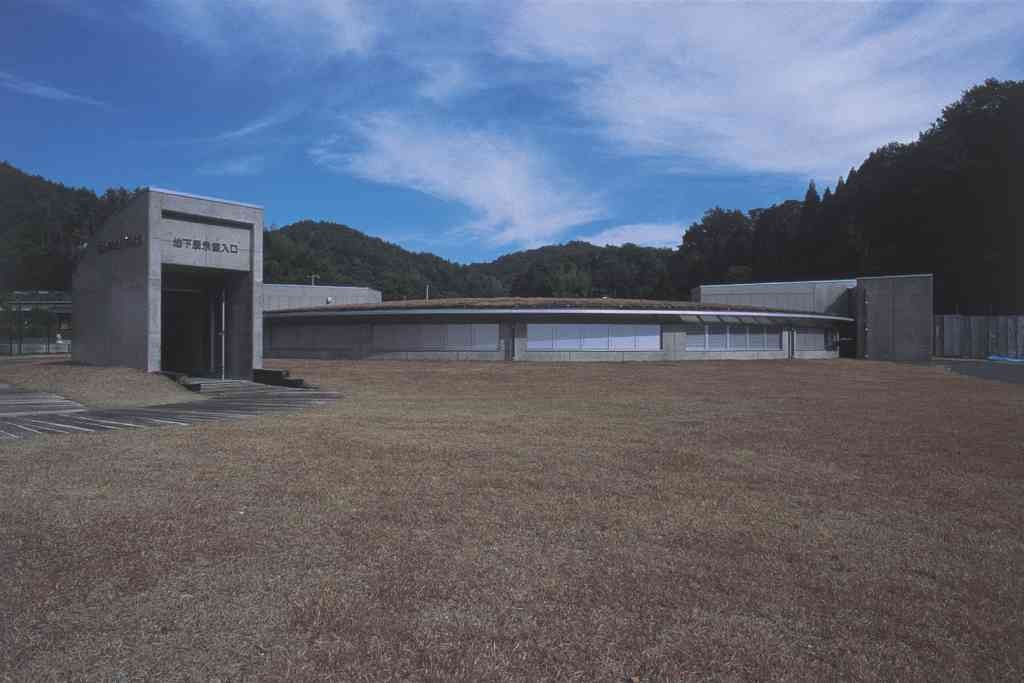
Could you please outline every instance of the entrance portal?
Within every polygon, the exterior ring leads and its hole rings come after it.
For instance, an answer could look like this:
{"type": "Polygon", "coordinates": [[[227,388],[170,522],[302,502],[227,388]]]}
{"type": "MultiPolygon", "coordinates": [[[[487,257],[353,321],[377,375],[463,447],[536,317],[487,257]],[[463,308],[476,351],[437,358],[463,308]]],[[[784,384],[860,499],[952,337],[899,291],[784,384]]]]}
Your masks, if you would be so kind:
{"type": "Polygon", "coordinates": [[[164,266],[162,276],[161,313],[161,370],[182,373],[197,377],[222,377],[227,361],[225,353],[231,344],[225,344],[226,332],[227,298],[229,294],[229,274],[223,272],[170,266],[164,266]]]}

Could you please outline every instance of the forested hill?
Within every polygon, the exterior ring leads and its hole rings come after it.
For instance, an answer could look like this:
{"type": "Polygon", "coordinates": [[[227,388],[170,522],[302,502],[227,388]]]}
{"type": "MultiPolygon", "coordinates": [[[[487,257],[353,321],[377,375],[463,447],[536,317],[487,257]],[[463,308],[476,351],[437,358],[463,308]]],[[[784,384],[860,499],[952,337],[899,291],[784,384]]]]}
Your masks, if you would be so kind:
{"type": "MultiPolygon", "coordinates": [[[[1024,82],[990,80],[965,92],[961,99],[945,108],[932,126],[913,143],[885,145],[821,193],[812,182],[803,198],[748,212],[715,207],[687,229],[679,249],[655,249],[635,246],[603,247],[577,242],[512,253],[488,263],[460,265],[427,253],[415,253],[339,224],[304,221],[265,234],[265,279],[269,282],[304,282],[317,273],[320,283],[368,285],[382,290],[386,299],[422,297],[429,282],[431,296],[601,296],[686,299],[693,288],[703,283],[843,277],[859,275],[929,272],[936,274],[936,312],[1024,313],[1024,82]]],[[[69,188],[0,164],[0,289],[67,289],[77,245],[132,195],[125,189],[109,190],[100,198],[89,190],[69,188]]]]}
{"type": "Polygon", "coordinates": [[[1024,81],[988,81],[965,92],[961,99],[945,108],[933,125],[911,144],[891,143],[873,152],[864,163],[820,194],[812,182],[802,202],[794,200],[747,214],[715,208],[689,228],[670,268],[678,292],[705,282],[822,278],[878,274],[935,273],[935,311],[986,314],[1024,313],[1024,81]]]}
{"type": "Polygon", "coordinates": [[[69,289],[72,266],[77,246],[111,215],[127,203],[133,193],[121,188],[108,190],[102,197],[85,188],[70,188],[37,176],[28,175],[5,162],[0,162],[0,289],[69,289]]]}
{"type": "Polygon", "coordinates": [[[460,265],[427,253],[416,253],[342,225],[324,222],[303,221],[265,233],[264,250],[265,280],[269,282],[308,283],[310,275],[317,274],[321,283],[365,285],[380,289],[387,299],[422,298],[429,283],[431,297],[484,297],[510,295],[557,296],[613,295],[644,298],[656,294],[658,284],[668,288],[667,263],[673,251],[632,245],[600,247],[580,241],[509,254],[489,263],[460,265]]]}

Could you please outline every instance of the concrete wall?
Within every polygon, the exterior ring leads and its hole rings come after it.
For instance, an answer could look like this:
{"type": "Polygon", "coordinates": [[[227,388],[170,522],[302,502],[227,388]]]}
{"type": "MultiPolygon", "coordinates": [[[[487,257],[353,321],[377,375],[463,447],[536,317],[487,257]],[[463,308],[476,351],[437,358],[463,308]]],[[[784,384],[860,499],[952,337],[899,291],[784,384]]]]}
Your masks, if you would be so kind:
{"type": "MultiPolygon", "coordinates": [[[[149,240],[149,193],[142,193],[99,228],[91,239],[73,273],[72,300],[75,340],[71,356],[77,362],[99,365],[118,365],[149,370],[159,369],[150,363],[148,339],[153,313],[149,292],[150,254],[147,248],[149,240]]],[[[159,297],[157,297],[156,321],[159,325],[159,297]]]]}
{"type": "Polygon", "coordinates": [[[1024,358],[1024,316],[977,316],[943,315],[934,317],[934,355],[942,357],[985,358],[995,355],[1017,358],[1024,358]]]}
{"type": "MultiPolygon", "coordinates": [[[[266,358],[370,359],[387,360],[508,360],[538,362],[560,361],[615,362],[647,361],[786,359],[790,357],[810,359],[838,358],[838,350],[814,350],[794,349],[792,342],[793,330],[784,330],[782,349],[774,351],[686,351],[686,324],[648,319],[642,322],[661,324],[661,350],[654,351],[527,351],[527,332],[528,318],[498,318],[479,320],[474,316],[473,323],[490,322],[499,324],[499,343],[496,351],[392,350],[379,348],[374,345],[374,325],[396,325],[395,318],[383,319],[266,318],[264,322],[264,346],[266,358]]],[[[467,324],[466,317],[438,317],[418,321],[430,325],[441,323],[467,324]]],[[[562,320],[545,317],[544,323],[582,322],[577,318],[562,320]]],[[[403,323],[416,323],[416,319],[403,319],[403,323]]]]}
{"type": "MultiPolygon", "coordinates": [[[[392,348],[382,348],[374,343],[374,327],[385,325],[391,327],[400,323],[392,319],[331,320],[319,319],[264,319],[264,345],[266,358],[375,359],[428,360],[504,360],[510,333],[510,326],[496,319],[471,321],[461,318],[432,318],[423,324],[498,324],[499,338],[495,351],[426,349],[420,350],[396,350],[392,348]]],[[[414,339],[398,344],[410,349],[417,345],[414,339]]],[[[403,323],[418,322],[414,319],[400,321],[403,323]]]]}
{"type": "Polygon", "coordinates": [[[164,265],[201,269],[224,274],[229,295],[228,330],[229,374],[236,377],[247,377],[262,364],[261,294],[263,209],[256,207],[150,189],[142,192],[95,233],[73,274],[73,317],[76,333],[71,356],[78,362],[100,365],[117,365],[158,372],[161,368],[162,285],[164,265]],[[197,240],[203,248],[191,248],[197,240]]]}
{"type": "Polygon", "coordinates": [[[161,268],[163,264],[209,269],[224,272],[227,277],[228,306],[227,319],[227,375],[234,377],[250,377],[252,368],[262,368],[262,252],[263,210],[258,207],[221,200],[150,190],[151,258],[156,265],[150,272],[150,291],[151,319],[149,370],[160,369],[160,334],[161,268]],[[216,243],[233,247],[228,252],[203,249],[190,249],[176,243],[177,239],[216,243]]]}
{"type": "Polygon", "coordinates": [[[917,361],[930,359],[933,345],[933,284],[931,275],[914,275],[859,278],[856,294],[857,342],[858,357],[876,360],[892,360],[917,361]]]}
{"type": "Polygon", "coordinates": [[[857,286],[857,280],[843,280],[765,283],[752,283],[721,285],[704,285],[696,289],[697,299],[700,303],[714,303],[736,305],[744,305],[798,311],[824,313],[843,316],[851,315],[850,291],[857,286]]]}
{"type": "Polygon", "coordinates": [[[365,304],[381,303],[382,295],[380,291],[365,287],[331,286],[292,284],[272,284],[264,283],[262,289],[262,305],[264,311],[280,310],[312,307],[336,304],[365,304]]]}

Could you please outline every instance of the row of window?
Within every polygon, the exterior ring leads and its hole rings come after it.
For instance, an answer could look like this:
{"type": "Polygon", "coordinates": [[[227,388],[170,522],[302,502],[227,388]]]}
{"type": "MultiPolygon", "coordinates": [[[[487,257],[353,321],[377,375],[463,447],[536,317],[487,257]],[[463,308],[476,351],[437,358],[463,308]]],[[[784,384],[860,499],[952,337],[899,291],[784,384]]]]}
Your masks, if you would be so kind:
{"type": "Polygon", "coordinates": [[[783,349],[782,328],[775,326],[738,326],[716,325],[695,325],[686,327],[686,347],[688,351],[725,351],[729,350],[744,351],[756,351],[763,350],[774,351],[783,349]]]}
{"type": "Polygon", "coordinates": [[[661,325],[609,324],[541,324],[529,323],[527,327],[527,351],[657,351],[661,349],[661,325]]]}
{"type": "Polygon", "coordinates": [[[372,332],[372,341],[374,349],[386,351],[497,351],[499,347],[499,327],[498,323],[473,324],[374,324],[372,332]]]}

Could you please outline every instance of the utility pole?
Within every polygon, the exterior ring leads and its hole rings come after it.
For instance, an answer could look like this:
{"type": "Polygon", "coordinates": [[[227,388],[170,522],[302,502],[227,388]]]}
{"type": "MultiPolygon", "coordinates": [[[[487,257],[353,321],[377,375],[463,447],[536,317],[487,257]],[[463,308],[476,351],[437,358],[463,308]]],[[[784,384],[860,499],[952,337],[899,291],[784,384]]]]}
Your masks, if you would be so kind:
{"type": "Polygon", "coordinates": [[[310,277],[311,281],[311,285],[315,286],[316,284],[316,280],[320,278],[321,277],[317,274],[312,274],[310,277]]]}
{"type": "Polygon", "coordinates": [[[429,300],[430,292],[430,286],[428,282],[426,285],[425,300],[429,300]]]}

